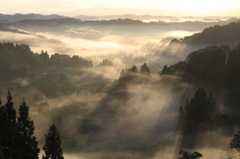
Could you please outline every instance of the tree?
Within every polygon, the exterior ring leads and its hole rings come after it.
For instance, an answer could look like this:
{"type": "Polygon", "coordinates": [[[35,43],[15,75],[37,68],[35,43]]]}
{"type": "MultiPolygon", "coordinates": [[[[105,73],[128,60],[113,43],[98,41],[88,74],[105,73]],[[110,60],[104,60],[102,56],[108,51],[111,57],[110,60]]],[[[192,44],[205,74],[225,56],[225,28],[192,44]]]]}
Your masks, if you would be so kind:
{"type": "Polygon", "coordinates": [[[198,152],[196,152],[190,153],[186,151],[180,150],[179,154],[182,155],[179,159],[198,159],[202,157],[202,154],[198,152]]]}
{"type": "Polygon", "coordinates": [[[3,156],[2,151],[2,147],[0,145],[0,159],[4,159],[3,156]]]}
{"type": "Polygon", "coordinates": [[[19,109],[19,115],[17,123],[19,135],[18,135],[20,143],[18,143],[21,148],[21,150],[19,156],[22,159],[38,159],[38,154],[40,151],[40,149],[38,147],[38,143],[35,136],[33,136],[34,132],[34,124],[32,120],[30,120],[29,115],[29,108],[26,104],[26,101],[23,99],[19,109]]]}
{"type": "Polygon", "coordinates": [[[131,68],[128,70],[134,73],[138,73],[137,68],[134,64],[132,67],[133,68],[131,68]]]}
{"type": "Polygon", "coordinates": [[[150,70],[146,63],[145,63],[141,66],[140,73],[145,75],[150,76],[150,70]]]}
{"type": "Polygon", "coordinates": [[[181,105],[179,110],[179,114],[178,119],[181,120],[184,118],[184,111],[182,105],[181,105]]]}
{"type": "Polygon", "coordinates": [[[54,125],[55,124],[51,125],[49,130],[47,134],[45,134],[45,145],[43,147],[44,152],[45,150],[45,155],[43,155],[42,159],[64,159],[63,154],[62,156],[63,151],[62,153],[61,143],[60,134],[56,126],[54,125]]]}
{"type": "Polygon", "coordinates": [[[223,112],[220,112],[214,116],[213,121],[214,126],[217,128],[216,131],[216,146],[217,146],[220,144],[218,143],[220,139],[220,133],[221,133],[225,132],[229,130],[229,126],[231,123],[231,121],[228,115],[229,114],[227,114],[223,112]]]}
{"type": "Polygon", "coordinates": [[[112,61],[108,60],[109,59],[105,59],[101,62],[100,63],[98,66],[99,67],[114,66],[113,65],[112,61]]]}
{"type": "Polygon", "coordinates": [[[207,95],[207,93],[205,89],[203,88],[198,88],[198,89],[195,94],[194,98],[191,99],[189,105],[187,102],[185,108],[186,112],[187,120],[191,122],[193,121],[198,123],[200,122],[209,124],[214,116],[218,110],[218,108],[217,104],[215,100],[210,93],[210,95],[207,95]]]}
{"type": "Polygon", "coordinates": [[[161,74],[167,74],[168,73],[168,69],[167,65],[164,65],[163,70],[162,69],[161,74]]]}
{"type": "Polygon", "coordinates": [[[228,115],[229,114],[227,114],[224,112],[220,112],[214,116],[213,120],[213,124],[219,129],[225,128],[227,126],[231,123],[231,121],[228,115]]]}
{"type": "Polygon", "coordinates": [[[229,88],[233,88],[238,87],[239,89],[239,85],[240,75],[239,76],[240,69],[240,51],[238,51],[235,47],[229,54],[228,59],[226,65],[226,86],[229,88]]]}
{"type": "Polygon", "coordinates": [[[240,130],[236,131],[233,135],[233,138],[231,139],[229,145],[230,143],[230,148],[232,149],[236,149],[240,154],[240,130]]]}
{"type": "Polygon", "coordinates": [[[184,107],[185,111],[188,111],[190,104],[189,97],[187,97],[186,102],[184,107]]]}
{"type": "Polygon", "coordinates": [[[0,115],[0,141],[2,148],[2,153],[4,158],[6,159],[13,158],[16,149],[15,148],[15,142],[16,130],[15,132],[16,124],[16,111],[13,106],[12,97],[10,92],[8,92],[7,97],[7,101],[5,105],[3,106],[1,106],[0,115]]]}
{"type": "Polygon", "coordinates": [[[178,123],[176,129],[176,130],[180,130],[178,129],[182,128],[184,120],[184,111],[182,105],[181,105],[179,110],[178,119],[178,123]]]}
{"type": "Polygon", "coordinates": [[[47,50],[45,53],[42,49],[40,56],[39,54],[39,59],[41,63],[47,63],[49,59],[49,54],[48,56],[47,50]]]}

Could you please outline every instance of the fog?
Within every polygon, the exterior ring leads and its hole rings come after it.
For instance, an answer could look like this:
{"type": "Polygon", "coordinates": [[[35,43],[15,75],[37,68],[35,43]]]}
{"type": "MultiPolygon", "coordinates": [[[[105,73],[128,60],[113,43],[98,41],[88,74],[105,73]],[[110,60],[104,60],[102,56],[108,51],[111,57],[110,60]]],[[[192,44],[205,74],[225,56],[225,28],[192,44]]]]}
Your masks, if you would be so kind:
{"type": "Polygon", "coordinates": [[[97,27],[78,27],[68,28],[58,32],[57,31],[48,30],[43,32],[39,32],[38,28],[31,29],[31,27],[23,28],[20,29],[15,26],[14,28],[24,32],[24,34],[9,32],[1,32],[0,40],[6,42],[10,41],[19,44],[25,44],[29,45],[32,51],[39,54],[42,50],[47,51],[49,55],[56,53],[72,55],[78,55],[82,57],[93,61],[94,66],[98,65],[101,60],[106,58],[113,61],[114,65],[120,69],[134,65],[140,65],[144,62],[147,62],[152,68],[152,72],[156,73],[166,64],[173,64],[185,58],[186,54],[173,57],[165,56],[156,56],[156,52],[161,52],[170,41],[174,38],[180,38],[192,35],[198,31],[184,30],[173,30],[171,27],[169,30],[155,28],[153,31],[151,27],[141,28],[132,28],[128,29],[124,25],[121,29],[121,26],[107,28],[97,27]]]}
{"type": "MultiPolygon", "coordinates": [[[[78,55],[93,62],[93,68],[78,67],[62,68],[58,66],[43,66],[39,68],[34,68],[29,76],[16,78],[1,82],[0,91],[3,103],[7,102],[4,97],[8,89],[11,91],[16,109],[18,108],[21,101],[24,97],[30,107],[30,115],[35,125],[35,133],[41,149],[44,143],[44,134],[53,122],[57,125],[61,134],[64,159],[88,159],[115,158],[138,159],[177,158],[179,150],[183,147],[181,143],[183,133],[176,130],[179,120],[179,112],[180,106],[185,104],[187,96],[193,97],[197,87],[196,85],[181,81],[178,77],[170,75],[158,76],[164,65],[171,65],[184,60],[192,48],[174,43],[170,43],[173,38],[180,39],[203,30],[182,29],[182,30],[170,28],[168,29],[130,28],[118,26],[106,28],[98,26],[92,27],[86,26],[82,27],[70,26],[61,31],[42,28],[18,26],[13,26],[24,33],[19,33],[7,31],[1,31],[0,41],[29,45],[32,51],[39,54],[43,51],[47,51],[50,56],[56,53],[71,55],[78,55]],[[135,64],[139,73],[144,62],[150,68],[150,74],[127,72],[125,76],[121,74],[122,69],[128,70],[135,64]],[[113,66],[97,66],[105,59],[111,60],[113,66]]],[[[197,151],[203,153],[203,159],[208,158],[217,159],[235,156],[235,152],[227,148],[230,138],[223,133],[220,147],[208,147],[209,131],[206,136],[200,138],[204,140],[201,145],[186,149],[192,152],[197,151]]]]}

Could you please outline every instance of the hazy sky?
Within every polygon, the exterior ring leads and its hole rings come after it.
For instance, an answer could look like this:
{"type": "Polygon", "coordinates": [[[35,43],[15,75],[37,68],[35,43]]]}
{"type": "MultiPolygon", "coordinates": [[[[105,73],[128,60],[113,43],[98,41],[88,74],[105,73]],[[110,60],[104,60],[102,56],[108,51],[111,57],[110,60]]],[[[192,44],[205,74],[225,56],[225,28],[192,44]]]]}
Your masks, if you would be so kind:
{"type": "Polygon", "coordinates": [[[191,0],[43,0],[39,1],[35,0],[23,0],[19,1],[15,0],[0,0],[0,13],[6,14],[25,13],[58,14],[70,16],[85,15],[108,15],[129,14],[144,15],[142,14],[157,15],[184,16],[240,16],[240,0],[201,0],[197,1],[191,0]]]}

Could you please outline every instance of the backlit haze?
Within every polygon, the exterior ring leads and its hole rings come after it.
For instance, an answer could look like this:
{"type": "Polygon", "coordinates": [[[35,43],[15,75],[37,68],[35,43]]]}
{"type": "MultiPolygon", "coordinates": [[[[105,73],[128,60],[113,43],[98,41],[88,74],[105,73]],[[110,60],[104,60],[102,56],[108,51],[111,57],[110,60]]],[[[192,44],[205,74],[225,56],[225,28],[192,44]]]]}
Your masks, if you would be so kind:
{"type": "Polygon", "coordinates": [[[154,15],[182,16],[238,16],[240,12],[240,1],[238,0],[218,1],[220,0],[204,0],[200,1],[184,0],[179,1],[177,0],[141,0],[135,1],[123,0],[119,1],[117,0],[81,0],[45,0],[39,1],[25,0],[19,1],[11,0],[7,1],[1,0],[0,3],[0,9],[1,13],[5,14],[24,13],[30,13],[53,14],[59,14],[68,16],[87,15],[98,15],[102,16],[104,15],[127,14],[132,14],[141,15],[145,14],[154,15]]]}
{"type": "MultiPolygon", "coordinates": [[[[5,94],[11,90],[16,111],[22,98],[26,99],[30,116],[34,121],[36,138],[39,142],[38,148],[43,149],[45,134],[52,123],[56,124],[61,135],[64,159],[173,159],[178,158],[181,149],[191,152],[197,151],[203,154],[203,159],[233,159],[238,152],[229,148],[231,136],[240,126],[240,0],[203,0],[199,1],[189,0],[39,0],[0,0],[0,96],[0,119],[5,119],[5,94]]],[[[9,154],[1,149],[9,149],[0,142],[0,154],[9,154]]],[[[5,127],[0,125],[0,138],[4,139],[1,132],[5,127]]],[[[21,130],[15,127],[8,130],[21,130]]],[[[45,152],[41,150],[39,157],[45,152]]]]}

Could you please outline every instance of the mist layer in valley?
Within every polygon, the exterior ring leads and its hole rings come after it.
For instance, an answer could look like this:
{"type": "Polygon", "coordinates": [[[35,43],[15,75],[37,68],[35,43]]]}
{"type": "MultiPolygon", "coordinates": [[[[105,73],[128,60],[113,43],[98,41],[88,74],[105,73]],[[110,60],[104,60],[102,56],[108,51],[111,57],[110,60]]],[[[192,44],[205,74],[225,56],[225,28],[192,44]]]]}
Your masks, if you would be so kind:
{"type": "Polygon", "coordinates": [[[232,135],[239,127],[238,103],[239,87],[238,81],[240,45],[239,22],[235,22],[224,25],[218,25],[207,28],[184,27],[184,23],[172,27],[156,24],[148,24],[133,20],[87,21],[83,22],[75,19],[63,19],[48,20],[28,20],[18,21],[8,24],[1,24],[0,51],[1,55],[0,64],[1,77],[0,90],[3,103],[7,102],[4,98],[7,91],[11,91],[16,109],[18,109],[20,101],[25,98],[30,107],[31,117],[34,121],[35,131],[40,147],[44,144],[44,133],[53,122],[57,125],[61,134],[62,142],[65,158],[161,158],[177,158],[180,149],[202,152],[204,158],[226,158],[236,155],[235,151],[231,150],[228,145],[232,135]],[[231,122],[225,121],[224,125],[213,123],[218,114],[226,114],[231,122]]]}

